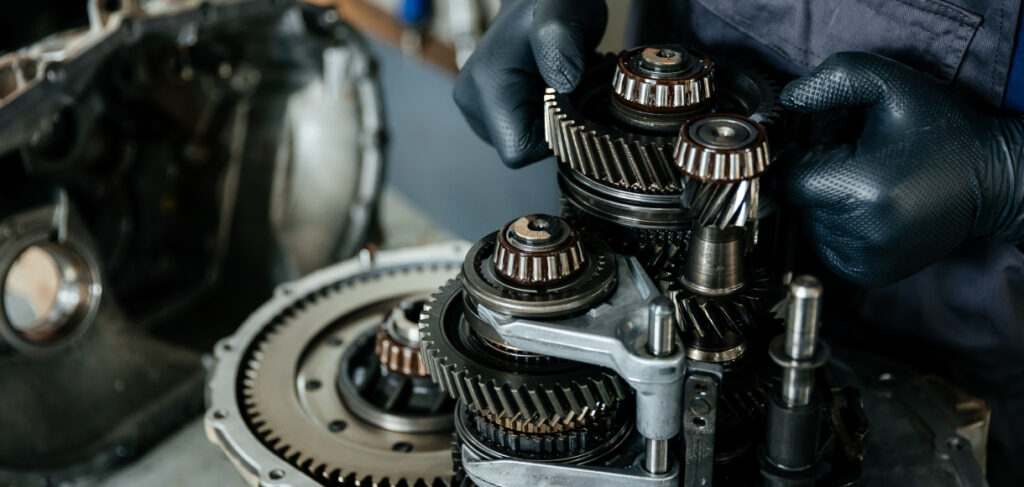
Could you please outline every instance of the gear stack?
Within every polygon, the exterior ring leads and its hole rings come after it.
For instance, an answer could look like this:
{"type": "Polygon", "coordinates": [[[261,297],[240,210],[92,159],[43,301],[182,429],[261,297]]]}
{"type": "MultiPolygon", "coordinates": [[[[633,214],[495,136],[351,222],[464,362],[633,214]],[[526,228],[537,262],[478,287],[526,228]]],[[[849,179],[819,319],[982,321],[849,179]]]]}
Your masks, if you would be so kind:
{"type": "MultiPolygon", "coordinates": [[[[559,181],[565,203],[563,214],[573,223],[604,238],[615,251],[637,256],[649,270],[655,270],[676,257],[695,219],[717,222],[716,218],[732,217],[731,222],[753,216],[757,187],[743,172],[729,183],[724,195],[708,190],[699,175],[681,177],[676,161],[677,141],[681,125],[702,118],[701,126],[709,125],[709,114],[734,113],[744,120],[735,131],[765,136],[760,127],[777,119],[777,86],[759,71],[722,59],[716,59],[678,45],[639,46],[591,66],[574,92],[561,94],[549,88],[544,95],[546,140],[559,162],[559,181]],[[739,190],[746,191],[746,207],[732,205],[739,190]],[[685,191],[690,199],[701,197],[695,204],[679,205],[685,191]],[[695,210],[696,205],[710,209],[706,214],[695,210]]],[[[752,148],[748,160],[741,160],[735,169],[763,170],[768,163],[766,147],[752,148]]],[[[738,153],[725,159],[742,159],[744,154],[738,153]]],[[[706,128],[698,140],[706,141],[706,128]]],[[[715,176],[730,177],[728,172],[715,176]]]]}
{"type": "Polygon", "coordinates": [[[505,344],[495,330],[480,315],[492,311],[513,316],[553,318],[575,314],[602,300],[615,286],[614,257],[604,244],[581,233],[560,218],[547,215],[529,215],[505,224],[502,229],[480,240],[468,253],[460,276],[444,285],[425,307],[420,321],[421,355],[432,379],[459,401],[455,422],[460,441],[476,446],[492,457],[551,459],[593,456],[593,449],[621,436],[631,423],[621,418],[625,412],[619,407],[630,391],[615,373],[602,368],[530,353],[505,344]]]}

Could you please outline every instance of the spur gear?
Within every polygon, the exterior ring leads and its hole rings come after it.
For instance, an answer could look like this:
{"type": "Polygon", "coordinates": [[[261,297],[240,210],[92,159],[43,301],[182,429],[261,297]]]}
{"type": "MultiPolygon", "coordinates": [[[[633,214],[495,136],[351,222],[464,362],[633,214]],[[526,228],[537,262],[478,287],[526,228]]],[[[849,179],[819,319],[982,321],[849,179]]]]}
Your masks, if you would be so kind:
{"type": "Polygon", "coordinates": [[[422,356],[432,378],[452,396],[463,400],[477,411],[494,415],[497,419],[516,418],[536,429],[557,428],[576,422],[596,411],[615,406],[629,395],[629,389],[615,373],[595,366],[558,360],[520,361],[493,346],[491,341],[474,332],[468,320],[462,293],[466,291],[460,280],[449,280],[426,304],[420,323],[422,356]]]}
{"type": "Polygon", "coordinates": [[[251,484],[314,484],[334,486],[449,486],[453,475],[450,453],[452,401],[426,378],[401,376],[378,362],[374,347],[379,328],[402,302],[417,302],[458,271],[469,245],[454,243],[408,250],[379,252],[371,259],[349,260],[280,287],[273,298],[250,316],[237,333],[221,341],[216,350],[217,361],[210,374],[210,407],[205,421],[209,438],[220,445],[251,484]],[[374,398],[366,397],[360,407],[340,390],[353,367],[362,367],[362,372],[351,374],[357,390],[371,371],[383,377],[426,382],[437,394],[422,385],[409,388],[410,394],[391,395],[393,404],[375,409],[377,415],[369,420],[357,408],[375,406],[374,398]]]}

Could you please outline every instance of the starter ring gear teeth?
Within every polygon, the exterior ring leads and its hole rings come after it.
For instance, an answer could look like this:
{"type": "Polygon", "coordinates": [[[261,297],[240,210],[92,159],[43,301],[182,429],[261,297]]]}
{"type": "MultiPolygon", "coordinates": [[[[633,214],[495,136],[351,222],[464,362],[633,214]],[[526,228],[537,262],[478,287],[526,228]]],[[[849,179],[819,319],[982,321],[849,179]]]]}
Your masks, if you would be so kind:
{"type": "Polygon", "coordinates": [[[252,314],[233,335],[219,342],[209,380],[209,413],[204,420],[208,437],[222,448],[246,479],[254,483],[279,474],[292,480],[287,483],[316,483],[338,487],[370,486],[385,487],[411,486],[436,487],[451,485],[450,434],[446,431],[412,434],[389,430],[361,418],[329,384],[334,384],[341,359],[361,342],[368,348],[363,353],[373,358],[373,339],[383,317],[400,302],[424,296],[458,271],[469,245],[465,243],[447,243],[423,248],[378,252],[371,261],[348,260],[280,286],[273,297],[252,314]],[[400,444],[412,445],[412,450],[395,448],[400,444]]]}
{"type": "Polygon", "coordinates": [[[459,333],[465,319],[462,315],[448,316],[453,312],[461,310],[463,286],[460,280],[452,279],[427,301],[420,322],[421,354],[433,380],[454,398],[462,399],[476,410],[494,415],[498,418],[521,418],[538,429],[563,427],[589,415],[593,411],[615,406],[628,396],[629,389],[615,373],[598,367],[581,364],[561,364],[553,373],[550,369],[531,377],[530,368],[520,367],[510,373],[504,373],[496,369],[498,361],[480,364],[465,343],[452,335],[459,333]]]}

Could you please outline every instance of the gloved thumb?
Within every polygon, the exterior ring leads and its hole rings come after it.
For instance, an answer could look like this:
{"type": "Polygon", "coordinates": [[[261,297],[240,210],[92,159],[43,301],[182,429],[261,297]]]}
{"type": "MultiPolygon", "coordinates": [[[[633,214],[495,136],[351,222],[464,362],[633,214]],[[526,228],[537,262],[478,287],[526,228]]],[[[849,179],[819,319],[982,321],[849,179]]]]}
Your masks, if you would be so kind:
{"type": "Polygon", "coordinates": [[[907,68],[891,60],[875,54],[863,52],[844,52],[832,55],[808,74],[791,82],[785,87],[780,96],[781,103],[788,108],[799,112],[810,113],[849,107],[876,105],[880,103],[894,102],[900,91],[891,92],[885,87],[906,74],[907,68]]]}
{"type": "Polygon", "coordinates": [[[594,50],[603,36],[608,17],[607,7],[603,1],[583,0],[539,0],[534,13],[534,20],[529,35],[531,45],[540,75],[548,85],[563,93],[570,92],[577,86],[584,72],[584,62],[588,53],[594,50]]]}

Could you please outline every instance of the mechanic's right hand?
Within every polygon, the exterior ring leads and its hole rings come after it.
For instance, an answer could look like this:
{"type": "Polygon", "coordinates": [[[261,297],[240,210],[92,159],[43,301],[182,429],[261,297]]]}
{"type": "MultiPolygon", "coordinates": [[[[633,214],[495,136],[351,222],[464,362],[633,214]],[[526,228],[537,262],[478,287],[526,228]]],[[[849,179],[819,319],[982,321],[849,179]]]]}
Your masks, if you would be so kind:
{"type": "Polygon", "coordinates": [[[584,70],[584,61],[603,37],[608,15],[604,0],[506,0],[456,80],[453,97],[475,133],[496,148],[503,162],[510,167],[518,168],[546,157],[551,153],[545,142],[542,115],[542,101],[545,84],[563,93],[574,90],[581,78],[584,70]]]}

